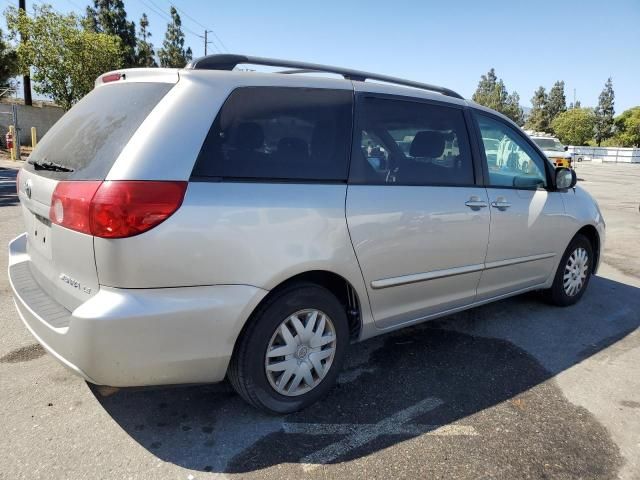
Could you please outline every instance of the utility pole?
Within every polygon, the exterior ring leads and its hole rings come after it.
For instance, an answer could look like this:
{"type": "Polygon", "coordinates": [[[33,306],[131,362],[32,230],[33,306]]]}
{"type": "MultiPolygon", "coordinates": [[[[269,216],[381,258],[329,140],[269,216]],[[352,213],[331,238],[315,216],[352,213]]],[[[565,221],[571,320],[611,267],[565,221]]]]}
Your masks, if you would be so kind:
{"type": "MultiPolygon", "coordinates": [[[[32,104],[31,83],[29,74],[23,75],[24,99],[25,105],[29,106],[33,105],[32,104]]],[[[26,14],[26,0],[19,0],[19,9],[26,14]]],[[[21,42],[24,42],[25,40],[24,36],[21,33],[21,42]]]]}
{"type": "Polygon", "coordinates": [[[208,41],[208,33],[213,32],[205,29],[204,32],[204,41],[204,54],[206,57],[208,50],[208,44],[213,43],[208,41]]]}
{"type": "Polygon", "coordinates": [[[15,134],[13,139],[15,152],[17,160],[21,160],[20,141],[20,129],[18,121],[18,111],[17,113],[18,106],[14,103],[12,106],[12,118],[15,134]]]}

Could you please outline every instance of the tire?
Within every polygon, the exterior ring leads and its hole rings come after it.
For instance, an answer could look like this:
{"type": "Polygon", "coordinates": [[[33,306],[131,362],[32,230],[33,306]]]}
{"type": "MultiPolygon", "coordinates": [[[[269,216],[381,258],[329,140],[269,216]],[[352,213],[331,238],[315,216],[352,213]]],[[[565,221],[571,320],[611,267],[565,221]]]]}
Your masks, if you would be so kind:
{"type": "Polygon", "coordinates": [[[588,285],[593,269],[594,256],[592,244],[585,236],[578,234],[572,239],[563,256],[556,272],[553,283],[551,288],[545,291],[545,295],[548,301],[553,304],[559,306],[569,306],[578,302],[584,293],[588,285]],[[572,264],[576,270],[571,273],[572,264]],[[571,275],[568,279],[565,279],[565,274],[571,275]],[[579,280],[584,274],[581,284],[579,280]],[[580,283],[579,287],[576,286],[580,283]]]}
{"type": "Polygon", "coordinates": [[[233,387],[244,400],[259,409],[274,414],[286,414],[306,408],[320,399],[330,391],[334,384],[343,362],[349,340],[348,322],[344,307],[333,294],[323,287],[308,283],[297,283],[284,288],[258,308],[238,341],[228,369],[228,377],[233,387]],[[308,370],[313,387],[304,378],[294,389],[299,373],[308,370]],[[316,332],[305,330],[301,335],[295,325],[309,327],[311,323],[316,332]],[[294,338],[288,337],[289,342],[285,342],[282,324],[294,338]],[[281,351],[287,355],[266,357],[268,349],[272,355],[281,351]],[[288,365],[287,369],[273,370],[280,367],[281,362],[288,365]],[[318,347],[321,342],[327,342],[333,337],[331,342],[318,347]],[[294,315],[301,322],[295,324],[294,315]],[[290,349],[295,347],[294,353],[290,353],[290,349]]]}

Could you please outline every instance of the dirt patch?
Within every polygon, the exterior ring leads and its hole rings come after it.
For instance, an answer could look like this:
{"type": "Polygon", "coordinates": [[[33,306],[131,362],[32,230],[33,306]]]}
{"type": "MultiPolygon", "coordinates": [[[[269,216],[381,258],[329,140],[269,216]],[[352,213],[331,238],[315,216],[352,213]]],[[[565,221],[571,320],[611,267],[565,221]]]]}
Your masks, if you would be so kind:
{"type": "Polygon", "coordinates": [[[13,350],[0,358],[0,363],[20,363],[30,361],[41,357],[47,353],[40,344],[33,344],[27,346],[18,348],[13,350]]]}

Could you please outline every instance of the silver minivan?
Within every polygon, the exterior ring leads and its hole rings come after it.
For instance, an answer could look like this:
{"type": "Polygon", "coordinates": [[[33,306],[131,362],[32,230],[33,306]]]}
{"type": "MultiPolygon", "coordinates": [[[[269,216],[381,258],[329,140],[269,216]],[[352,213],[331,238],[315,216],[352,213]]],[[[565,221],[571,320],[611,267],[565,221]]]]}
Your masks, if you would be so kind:
{"type": "Polygon", "coordinates": [[[519,127],[500,114],[465,100],[449,89],[386,76],[314,64],[232,55],[213,55],[196,60],[184,69],[135,69],[110,72],[47,133],[19,173],[18,188],[26,230],[9,246],[9,277],[19,315],[36,339],[61,363],[91,383],[121,387],[222,381],[226,376],[245,401],[270,412],[289,413],[312,404],[331,389],[350,343],[526,291],[543,290],[552,303],[564,306],[579,301],[599,263],[606,228],[596,202],[576,184],[575,172],[552,166],[519,127]],[[239,63],[288,68],[275,74],[236,70],[239,63]]]}

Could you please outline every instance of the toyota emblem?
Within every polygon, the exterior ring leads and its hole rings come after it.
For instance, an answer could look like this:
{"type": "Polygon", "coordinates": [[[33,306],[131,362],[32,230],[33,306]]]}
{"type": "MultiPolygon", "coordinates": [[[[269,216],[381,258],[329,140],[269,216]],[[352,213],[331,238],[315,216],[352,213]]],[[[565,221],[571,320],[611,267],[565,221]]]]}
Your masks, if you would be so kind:
{"type": "Polygon", "coordinates": [[[32,183],[30,179],[28,180],[26,180],[24,184],[24,189],[27,196],[30,199],[32,195],[32,183]]]}

